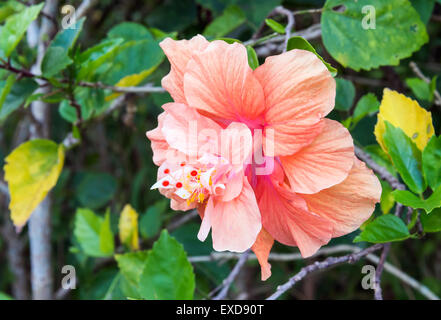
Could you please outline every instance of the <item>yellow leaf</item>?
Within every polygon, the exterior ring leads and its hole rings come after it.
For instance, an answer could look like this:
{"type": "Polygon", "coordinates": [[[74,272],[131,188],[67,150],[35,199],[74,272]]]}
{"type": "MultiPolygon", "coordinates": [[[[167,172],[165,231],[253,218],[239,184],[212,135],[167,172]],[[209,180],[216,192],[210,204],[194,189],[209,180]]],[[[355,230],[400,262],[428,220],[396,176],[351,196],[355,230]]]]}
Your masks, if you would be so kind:
{"type": "Polygon", "coordinates": [[[4,167],[5,175],[5,179],[8,183],[11,200],[9,206],[11,213],[11,218],[15,226],[22,227],[27,221],[33,211],[46,196],[49,191],[55,186],[64,164],[64,149],[63,145],[58,145],[53,141],[42,139],[37,139],[23,143],[18,147],[5,159],[6,163],[4,167]]]}
{"type": "MultiPolygon", "coordinates": [[[[157,67],[158,66],[155,66],[151,68],[140,73],[136,74],[129,75],[121,79],[115,86],[120,87],[125,87],[136,86],[140,83],[152,73],[157,67]]],[[[120,93],[113,93],[105,98],[106,101],[110,101],[116,98],[122,94],[120,93]]]]}
{"type": "Polygon", "coordinates": [[[383,136],[385,132],[385,121],[390,122],[393,126],[401,128],[406,135],[412,139],[412,140],[420,150],[423,150],[431,136],[434,134],[434,130],[431,113],[419,106],[418,102],[409,98],[404,95],[392,90],[385,88],[383,94],[383,98],[380,107],[376,126],[374,131],[377,141],[384,151],[387,152],[383,139],[383,136]]]}
{"type": "Polygon", "coordinates": [[[120,217],[119,224],[119,231],[120,241],[125,244],[133,250],[139,250],[138,220],[138,214],[133,208],[130,204],[126,204],[124,207],[120,217]]]}

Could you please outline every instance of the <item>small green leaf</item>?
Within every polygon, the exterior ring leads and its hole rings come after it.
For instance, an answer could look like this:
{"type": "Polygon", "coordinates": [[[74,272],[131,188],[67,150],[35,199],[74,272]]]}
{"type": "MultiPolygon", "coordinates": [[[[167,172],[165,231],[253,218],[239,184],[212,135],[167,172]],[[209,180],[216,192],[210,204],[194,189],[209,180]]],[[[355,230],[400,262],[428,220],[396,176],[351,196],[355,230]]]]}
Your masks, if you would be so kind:
{"type": "Polygon", "coordinates": [[[165,212],[167,205],[167,201],[158,201],[153,205],[149,207],[145,213],[141,216],[140,221],[140,231],[141,235],[145,238],[150,238],[156,235],[159,231],[161,227],[161,215],[165,212]]]}
{"type": "Polygon", "coordinates": [[[113,254],[114,250],[114,236],[112,230],[111,231],[110,213],[108,210],[105,215],[103,223],[101,225],[99,237],[100,243],[100,251],[107,255],[109,255],[113,254]]]}
{"type": "MultiPolygon", "coordinates": [[[[32,79],[28,78],[23,78],[13,84],[4,101],[0,109],[0,121],[4,120],[14,111],[19,108],[32,93],[38,88],[38,84],[32,79]]],[[[7,84],[8,79],[7,81],[0,81],[0,88],[4,88],[7,84]]]]}
{"type": "Polygon", "coordinates": [[[364,151],[366,151],[373,160],[380,165],[386,168],[390,174],[391,173],[394,177],[397,177],[397,172],[391,161],[390,157],[388,156],[378,144],[374,144],[376,145],[369,145],[365,147],[364,146],[364,151]]]}
{"type": "Polygon", "coordinates": [[[74,28],[70,28],[64,29],[58,33],[57,34],[50,44],[50,47],[60,47],[65,49],[68,50],[72,48],[76,42],[82,30],[85,19],[84,17],[76,21],[77,22],[71,26],[74,28]]]}
{"type": "Polygon", "coordinates": [[[423,209],[429,214],[433,209],[441,207],[441,187],[437,188],[431,196],[425,200],[421,199],[407,190],[395,190],[393,193],[396,201],[406,206],[411,207],[415,209],[423,209]]]}
{"type": "Polygon", "coordinates": [[[441,208],[438,208],[433,210],[430,214],[426,214],[424,213],[420,214],[420,218],[423,228],[424,232],[437,232],[441,231],[441,208]]]}
{"type": "Polygon", "coordinates": [[[158,241],[154,244],[152,249],[147,258],[143,272],[140,279],[140,287],[139,292],[144,299],[153,299],[157,300],[161,299],[174,300],[176,299],[189,300],[193,299],[195,287],[195,276],[193,272],[193,268],[189,261],[182,245],[180,244],[164,230],[161,235],[158,241]]]}
{"type": "Polygon", "coordinates": [[[123,277],[122,289],[124,293],[127,297],[134,298],[142,298],[139,293],[139,287],[140,279],[144,269],[148,255],[150,251],[138,251],[129,253],[115,255],[115,258],[118,264],[118,266],[123,277]]]}
{"type": "Polygon", "coordinates": [[[287,49],[288,50],[298,49],[305,50],[309,51],[315,54],[325,65],[332,75],[334,78],[337,74],[337,69],[333,67],[328,63],[319,55],[311,44],[305,39],[299,36],[296,36],[292,37],[288,40],[287,49]]]}
{"type": "Polygon", "coordinates": [[[386,131],[383,137],[388,152],[392,159],[394,165],[400,174],[403,180],[410,189],[414,192],[420,194],[426,189],[426,184],[421,172],[421,152],[412,141],[400,128],[396,128],[387,121],[385,121],[386,127],[386,131]]]}
{"type": "Polygon", "coordinates": [[[10,74],[2,87],[0,87],[0,114],[4,103],[14,84],[16,80],[16,78],[15,74],[10,74]]]}
{"type": "Polygon", "coordinates": [[[431,189],[434,190],[441,186],[441,137],[432,136],[422,153],[422,164],[424,176],[431,189]]]}
{"type": "Polygon", "coordinates": [[[259,61],[256,53],[252,46],[246,46],[248,58],[248,63],[250,67],[254,70],[259,66],[259,61]]]}
{"type": "Polygon", "coordinates": [[[380,204],[383,214],[388,214],[394,205],[395,204],[395,200],[394,196],[392,192],[393,190],[391,186],[386,182],[382,180],[380,180],[380,181],[382,188],[382,192],[381,197],[380,204]]]}
{"type": "Polygon", "coordinates": [[[0,299],[1,301],[6,300],[12,300],[14,299],[10,296],[2,292],[0,292],[0,299]]]}
{"type": "Polygon", "coordinates": [[[100,43],[80,54],[78,58],[78,61],[81,66],[77,78],[79,80],[86,80],[90,78],[97,70],[102,65],[107,62],[112,62],[115,55],[121,50],[125,48],[125,46],[121,46],[123,39],[112,39],[103,41],[100,43]]]}
{"type": "Polygon", "coordinates": [[[361,99],[357,102],[353,115],[353,125],[355,126],[359,121],[365,117],[365,116],[370,115],[378,111],[379,109],[380,103],[377,98],[373,93],[369,93],[360,98],[361,99]]]}
{"type": "Polygon", "coordinates": [[[235,5],[231,5],[225,9],[222,15],[218,17],[207,26],[203,32],[204,36],[208,37],[217,38],[225,36],[234,30],[245,22],[246,18],[244,13],[239,7],[235,5]]]}
{"type": "Polygon", "coordinates": [[[355,88],[351,81],[349,81],[345,79],[337,78],[336,81],[336,90],[335,109],[340,110],[346,111],[350,109],[352,106],[354,101],[355,95],[355,88]]]}
{"type": "Polygon", "coordinates": [[[272,19],[265,19],[266,26],[267,24],[271,29],[277,33],[281,34],[285,34],[285,27],[279,23],[277,22],[272,19]]]}
{"type": "Polygon", "coordinates": [[[2,52],[5,57],[9,57],[23,37],[31,22],[37,18],[40,12],[44,5],[44,3],[40,3],[40,4],[27,7],[7,19],[5,25],[1,28],[0,33],[0,57],[2,52]]]}
{"type": "Polygon", "coordinates": [[[378,217],[366,226],[364,230],[354,240],[354,242],[359,242],[364,241],[374,243],[383,243],[395,241],[401,241],[406,239],[410,237],[410,235],[407,227],[402,220],[394,215],[390,214],[386,214],[378,217]]]}
{"type": "Polygon", "coordinates": [[[405,81],[407,85],[412,91],[413,93],[418,99],[427,101],[431,102],[432,98],[433,100],[433,96],[431,93],[430,84],[427,83],[423,80],[419,78],[407,78],[405,81]]]}
{"type": "Polygon", "coordinates": [[[47,50],[42,62],[41,68],[44,76],[48,77],[52,77],[60,72],[73,63],[73,61],[69,58],[67,50],[61,47],[51,47],[47,50]]]}
{"type": "MultiPolygon", "coordinates": [[[[91,209],[77,209],[75,216],[74,229],[74,234],[82,249],[86,255],[93,257],[105,257],[113,255],[113,250],[110,252],[108,243],[104,244],[105,241],[109,240],[109,230],[106,230],[109,222],[97,215],[91,209]],[[105,251],[101,250],[105,248],[105,251]]],[[[113,242],[113,235],[112,240],[113,242]]]]}

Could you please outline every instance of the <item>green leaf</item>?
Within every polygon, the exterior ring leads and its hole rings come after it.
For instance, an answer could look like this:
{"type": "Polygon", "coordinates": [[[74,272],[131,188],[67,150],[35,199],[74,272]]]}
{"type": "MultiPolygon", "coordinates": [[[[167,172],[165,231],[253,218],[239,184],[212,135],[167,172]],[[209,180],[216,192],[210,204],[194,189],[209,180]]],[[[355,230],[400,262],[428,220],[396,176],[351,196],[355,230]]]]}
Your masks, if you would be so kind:
{"type": "Polygon", "coordinates": [[[5,102],[6,98],[10,92],[16,80],[16,78],[15,74],[10,74],[2,87],[0,87],[0,114],[3,105],[5,102]]]}
{"type": "Polygon", "coordinates": [[[357,104],[354,110],[353,117],[353,125],[355,126],[359,121],[365,117],[365,116],[370,115],[378,111],[379,109],[380,103],[374,93],[369,93],[360,98],[360,99],[357,103],[357,104]]]}
{"type": "Polygon", "coordinates": [[[411,207],[415,209],[423,209],[429,214],[433,209],[441,207],[441,187],[437,188],[430,197],[424,200],[418,197],[412,193],[406,190],[395,190],[393,193],[396,201],[406,206],[411,207]]]}
{"type": "Polygon", "coordinates": [[[305,39],[299,36],[296,36],[292,37],[288,40],[287,49],[288,50],[298,49],[305,50],[309,51],[315,54],[325,65],[331,73],[334,78],[337,74],[337,69],[333,67],[328,63],[319,55],[311,44],[305,39]]]}
{"type": "Polygon", "coordinates": [[[145,299],[153,299],[157,300],[162,299],[176,299],[189,300],[193,299],[195,287],[195,276],[193,272],[193,268],[189,261],[182,245],[180,244],[164,230],[161,235],[158,241],[154,244],[152,249],[147,258],[143,272],[140,279],[140,294],[145,299]]]}
{"type": "Polygon", "coordinates": [[[103,231],[108,228],[108,221],[97,215],[91,209],[80,209],[82,208],[76,210],[74,225],[74,235],[76,238],[85,254],[92,257],[105,257],[113,255],[113,250],[110,252],[108,244],[104,245],[104,241],[109,239],[109,230],[103,231]],[[101,250],[105,248],[105,251],[101,250]]]}
{"type": "Polygon", "coordinates": [[[80,54],[78,58],[78,61],[80,65],[80,69],[76,79],[81,80],[86,80],[90,78],[92,74],[96,72],[99,67],[108,62],[111,63],[116,53],[125,47],[120,45],[123,43],[123,39],[114,39],[106,40],[80,54]]]}
{"type": "Polygon", "coordinates": [[[397,177],[397,172],[391,161],[390,157],[386,154],[378,144],[374,144],[376,145],[370,145],[365,147],[364,149],[375,162],[384,167],[395,177],[397,177]]]}
{"type": "Polygon", "coordinates": [[[70,28],[64,29],[58,33],[52,41],[49,47],[60,47],[64,49],[68,50],[72,48],[76,42],[82,30],[85,19],[84,17],[80,19],[73,25],[71,26],[74,28],[70,28]]]}
{"type": "Polygon", "coordinates": [[[259,66],[259,61],[256,53],[252,46],[246,46],[248,58],[248,63],[250,67],[254,70],[259,66]]]}
{"type": "Polygon", "coordinates": [[[141,235],[145,238],[150,238],[156,235],[159,231],[161,227],[161,215],[165,212],[167,205],[167,201],[158,201],[153,205],[149,207],[145,213],[141,216],[140,221],[140,231],[141,235]]]}
{"type": "Polygon", "coordinates": [[[422,222],[423,230],[426,232],[437,232],[441,231],[441,209],[439,208],[433,210],[430,214],[426,214],[422,213],[420,216],[421,224],[422,222]]]}
{"type": "Polygon", "coordinates": [[[336,81],[336,90],[335,109],[340,110],[346,111],[350,109],[352,107],[355,96],[355,88],[351,81],[345,79],[337,78],[336,81]]]}
{"type": "Polygon", "coordinates": [[[111,29],[108,33],[108,38],[121,38],[125,41],[144,40],[151,40],[151,41],[155,40],[152,34],[147,28],[140,24],[132,22],[124,22],[117,25],[111,29]]]}
{"type": "MultiPolygon", "coordinates": [[[[109,61],[110,67],[103,77],[103,81],[110,84],[120,86],[136,86],[156,70],[157,67],[161,64],[165,57],[157,41],[146,27],[137,23],[129,22],[124,22],[111,29],[108,34],[108,39],[120,38],[124,40],[121,50],[119,50],[113,60],[109,61]]],[[[117,95],[112,96],[112,98],[116,97],[117,95]]]]}
{"type": "Polygon", "coordinates": [[[105,215],[104,221],[102,222],[99,235],[100,245],[100,251],[107,255],[109,255],[113,254],[114,250],[114,236],[112,230],[111,231],[110,211],[108,210],[105,215]]]}
{"type": "Polygon", "coordinates": [[[382,188],[382,192],[381,197],[380,204],[383,214],[388,214],[394,205],[395,204],[395,200],[392,187],[386,182],[380,179],[380,181],[382,188]]]}
{"type": "Polygon", "coordinates": [[[421,100],[425,100],[430,102],[433,98],[433,96],[431,93],[430,84],[427,83],[421,79],[417,78],[407,78],[405,81],[407,85],[411,89],[413,93],[417,98],[421,100]]]}
{"type": "Polygon", "coordinates": [[[34,210],[46,196],[49,191],[55,186],[64,164],[64,149],[63,145],[59,145],[52,141],[43,139],[36,139],[25,142],[12,151],[6,159],[6,163],[4,167],[5,179],[8,183],[11,200],[9,206],[11,213],[11,217],[15,225],[19,227],[24,225],[34,210]]]}
{"type": "Polygon", "coordinates": [[[204,36],[208,37],[217,38],[222,37],[228,34],[244,23],[246,19],[244,12],[236,5],[232,5],[227,7],[221,16],[218,17],[207,26],[203,32],[204,36]]]}
{"type": "Polygon", "coordinates": [[[2,52],[5,57],[9,57],[20,41],[24,35],[29,26],[31,22],[37,18],[40,12],[44,5],[44,3],[40,3],[40,4],[32,6],[27,7],[22,10],[18,13],[11,16],[7,19],[5,25],[1,28],[0,37],[0,57],[2,52]]]}
{"type": "Polygon", "coordinates": [[[356,1],[350,0],[327,0],[325,4],[321,18],[321,28],[324,45],[330,54],[345,67],[349,67],[357,71],[361,69],[368,70],[385,65],[398,65],[401,59],[409,57],[429,40],[425,27],[417,13],[408,0],[360,0],[356,1]],[[373,27],[370,12],[375,19],[375,28],[362,28],[364,27],[373,27]],[[362,11],[366,5],[376,11],[362,11]],[[344,6],[344,11],[333,10],[339,6],[344,6]]]}
{"type": "Polygon", "coordinates": [[[387,121],[385,121],[386,127],[386,131],[383,137],[386,147],[396,169],[397,169],[406,185],[414,192],[420,194],[426,189],[426,184],[421,172],[421,152],[413,142],[400,128],[396,128],[387,121]]]}
{"type": "Polygon", "coordinates": [[[123,277],[122,289],[126,296],[132,298],[142,298],[139,293],[139,287],[140,279],[144,269],[149,252],[150,251],[139,251],[130,253],[114,255],[118,264],[118,266],[123,277]]]}
{"type": "Polygon", "coordinates": [[[423,23],[427,25],[429,21],[433,11],[435,3],[435,0],[410,0],[412,5],[418,13],[423,23]]]}
{"type": "Polygon", "coordinates": [[[49,47],[42,61],[41,68],[44,76],[48,77],[52,77],[60,72],[73,63],[73,61],[69,58],[67,50],[61,47],[49,47]]]}
{"type": "Polygon", "coordinates": [[[441,137],[432,136],[422,153],[422,165],[424,177],[431,188],[433,190],[437,189],[441,184],[441,137]]]}
{"type": "Polygon", "coordinates": [[[0,292],[0,299],[1,301],[6,300],[12,300],[14,299],[10,296],[2,292],[0,292]]]}
{"type": "MultiPolygon", "coordinates": [[[[19,108],[32,93],[38,88],[38,84],[33,80],[29,78],[24,78],[15,82],[7,95],[5,99],[3,104],[0,109],[0,121],[4,120],[14,111],[19,108]]],[[[7,81],[0,81],[0,88],[6,88],[8,79],[7,81]]]]}
{"type": "Polygon", "coordinates": [[[359,242],[364,241],[374,243],[383,243],[395,241],[401,241],[406,239],[410,237],[408,229],[404,222],[399,218],[394,215],[390,214],[386,214],[378,217],[366,226],[364,230],[354,240],[354,242],[359,242]]]}
{"type": "Polygon", "coordinates": [[[105,205],[109,200],[113,198],[117,188],[117,184],[116,179],[112,176],[106,173],[90,172],[79,174],[78,182],[75,189],[76,190],[75,195],[81,205],[92,209],[96,209],[101,207],[105,205]]]}
{"type": "Polygon", "coordinates": [[[127,278],[133,285],[137,286],[139,283],[149,252],[147,251],[136,251],[138,252],[133,252],[122,254],[118,254],[114,256],[118,264],[119,269],[123,276],[127,278]]]}
{"type": "Polygon", "coordinates": [[[266,26],[267,24],[271,29],[277,33],[281,34],[285,34],[285,27],[279,23],[277,22],[272,19],[265,19],[266,26]]]}

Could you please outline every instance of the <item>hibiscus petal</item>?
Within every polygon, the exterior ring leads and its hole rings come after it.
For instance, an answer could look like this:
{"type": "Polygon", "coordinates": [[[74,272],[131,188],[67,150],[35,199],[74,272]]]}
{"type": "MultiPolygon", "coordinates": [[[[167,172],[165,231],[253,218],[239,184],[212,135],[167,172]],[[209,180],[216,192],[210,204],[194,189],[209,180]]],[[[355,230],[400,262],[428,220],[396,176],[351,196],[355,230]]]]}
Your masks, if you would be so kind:
{"type": "Polygon", "coordinates": [[[254,73],[264,89],[266,110],[265,114],[266,130],[273,129],[275,133],[275,155],[290,155],[311,142],[320,131],[320,127],[317,123],[333,109],[335,97],[335,82],[330,73],[319,58],[313,53],[303,50],[292,50],[285,53],[267,58],[264,64],[257,68],[254,73]]]}
{"type": "Polygon", "coordinates": [[[158,126],[154,129],[146,133],[147,137],[151,142],[151,146],[153,153],[153,161],[157,166],[161,166],[166,160],[167,150],[170,148],[164,137],[162,133],[162,129],[163,123],[166,113],[164,112],[158,116],[158,126]]]}
{"type": "Polygon", "coordinates": [[[323,130],[314,140],[311,144],[305,147],[295,154],[285,157],[280,158],[291,187],[294,192],[299,193],[311,194],[318,192],[323,189],[328,188],[341,182],[346,178],[353,165],[354,152],[353,141],[351,136],[347,129],[338,122],[333,120],[324,119],[325,125],[323,130]]]}
{"type": "Polygon", "coordinates": [[[256,240],[256,241],[252,247],[253,252],[256,254],[258,260],[261,267],[261,277],[262,281],[267,280],[271,275],[271,266],[268,262],[268,258],[272,247],[274,242],[274,238],[263,228],[262,228],[256,240]]]}
{"type": "Polygon", "coordinates": [[[303,196],[310,210],[327,219],[333,224],[333,237],[341,236],[349,233],[355,230],[365,221],[370,217],[375,208],[375,204],[380,201],[381,193],[381,185],[378,179],[373,173],[364,163],[355,158],[353,166],[347,178],[341,183],[328,189],[323,190],[318,193],[303,196]]]}
{"type": "Polygon", "coordinates": [[[298,247],[303,257],[308,257],[312,255],[323,245],[327,244],[331,238],[332,232],[332,225],[328,220],[316,215],[308,210],[306,203],[302,198],[286,188],[281,186],[281,182],[272,182],[267,178],[259,178],[256,189],[256,194],[259,200],[259,207],[261,211],[263,227],[278,241],[284,244],[298,247]]]}
{"type": "Polygon", "coordinates": [[[169,74],[162,79],[162,85],[171,95],[175,102],[186,103],[183,87],[183,83],[184,73],[188,63],[191,59],[193,55],[205,49],[209,43],[202,35],[198,35],[189,40],[181,40],[177,41],[170,38],[167,38],[160,43],[160,45],[170,62],[171,66],[171,70],[169,74]]]}
{"type": "Polygon", "coordinates": [[[213,196],[209,199],[205,209],[204,215],[198,237],[201,241],[205,240],[211,226],[212,230],[213,248],[217,251],[224,251],[243,252],[248,249],[254,244],[262,226],[259,208],[253,190],[244,176],[243,187],[241,194],[233,200],[228,202],[216,201],[213,196]]]}
{"type": "Polygon", "coordinates": [[[166,111],[166,116],[164,117],[163,124],[161,128],[163,136],[170,146],[190,156],[195,157],[201,156],[205,146],[209,147],[212,155],[219,153],[219,139],[221,127],[210,119],[201,115],[195,110],[183,104],[175,103],[169,103],[162,106],[166,111]]]}
{"type": "Polygon", "coordinates": [[[184,88],[185,96],[189,106],[194,107],[210,115],[214,118],[231,120],[241,122],[245,120],[251,121],[256,119],[261,115],[264,110],[264,99],[262,87],[255,77],[251,68],[249,68],[246,48],[242,45],[237,43],[229,44],[223,41],[214,41],[202,52],[193,56],[193,58],[188,64],[184,78],[184,88]]]}

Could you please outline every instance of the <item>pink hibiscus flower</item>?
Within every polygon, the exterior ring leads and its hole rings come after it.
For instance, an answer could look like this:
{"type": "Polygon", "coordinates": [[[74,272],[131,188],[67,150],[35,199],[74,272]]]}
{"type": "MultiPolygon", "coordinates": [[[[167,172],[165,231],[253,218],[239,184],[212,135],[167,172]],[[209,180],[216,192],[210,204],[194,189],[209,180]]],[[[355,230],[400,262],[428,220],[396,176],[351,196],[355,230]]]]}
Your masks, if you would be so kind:
{"type": "Polygon", "coordinates": [[[312,52],[295,50],[267,58],[264,64],[253,71],[248,64],[246,48],[238,43],[231,44],[221,41],[209,42],[199,35],[189,40],[175,41],[167,38],[160,44],[171,64],[171,71],[162,81],[162,85],[170,94],[175,102],[163,105],[164,112],[158,118],[158,127],[147,133],[154,153],[153,162],[159,166],[158,181],[152,186],[171,199],[171,207],[176,210],[198,209],[202,220],[198,238],[204,242],[211,228],[214,250],[241,252],[251,248],[257,256],[262,269],[262,280],[267,279],[271,274],[268,255],[275,240],[286,245],[298,247],[303,257],[309,257],[334,237],[338,237],[356,230],[371,214],[381,195],[381,186],[377,178],[354,154],[353,141],[348,131],[338,122],[323,118],[334,108],[335,92],[335,81],[325,66],[312,52]]]}

